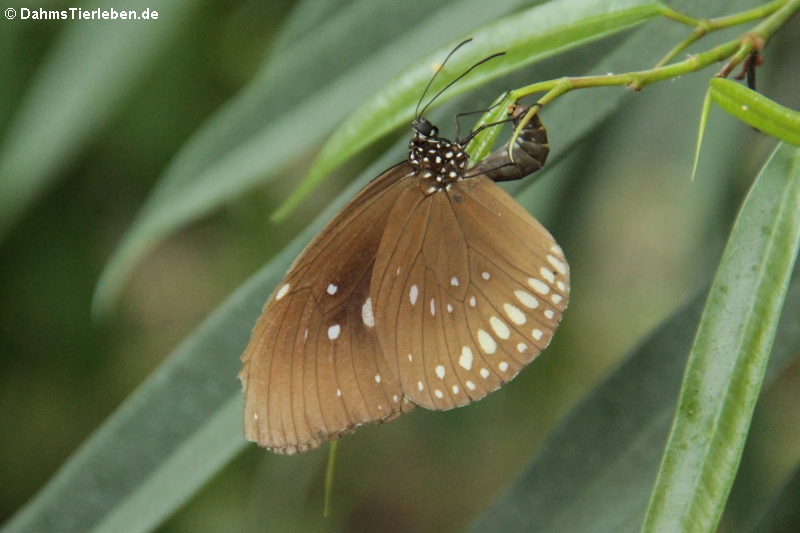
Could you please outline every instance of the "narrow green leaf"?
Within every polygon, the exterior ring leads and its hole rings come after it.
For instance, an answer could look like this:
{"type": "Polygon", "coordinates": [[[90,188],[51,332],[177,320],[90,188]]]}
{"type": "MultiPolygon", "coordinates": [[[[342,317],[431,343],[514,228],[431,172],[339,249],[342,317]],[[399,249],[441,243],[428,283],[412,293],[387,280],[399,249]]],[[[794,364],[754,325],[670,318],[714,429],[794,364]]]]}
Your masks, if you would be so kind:
{"type": "Polygon", "coordinates": [[[725,111],[746,123],[761,131],[793,145],[800,146],[800,112],[785,107],[778,104],[765,96],[731,80],[719,78],[715,78],[710,81],[710,94],[714,101],[725,111]]]}
{"type": "MultiPolygon", "coordinates": [[[[80,155],[81,151],[102,129],[131,93],[147,67],[191,13],[193,3],[187,1],[147,0],[111,1],[104,4],[100,10],[135,11],[141,14],[147,9],[158,12],[157,20],[101,20],[65,23],[63,32],[46,57],[4,137],[0,150],[0,239],[37,198],[52,186],[64,169],[80,155]]],[[[67,17],[74,13],[66,10],[67,17]]]]}
{"type": "Polygon", "coordinates": [[[241,433],[241,415],[244,405],[240,395],[234,395],[215,412],[188,438],[181,442],[161,464],[146,477],[98,523],[89,530],[93,533],[145,533],[153,530],[189,499],[195,492],[197,487],[201,486],[231,460],[248,443],[242,438],[236,439],[230,437],[241,433]]]}
{"type": "Polygon", "coordinates": [[[456,2],[421,0],[398,2],[391,0],[362,0],[342,9],[303,39],[280,39],[291,44],[273,54],[254,80],[191,139],[171,163],[102,273],[93,297],[93,312],[98,318],[108,313],[137,262],[166,236],[279,173],[282,168],[305,156],[335,125],[412,60],[493,18],[517,8],[525,0],[460,0],[456,2]]]}
{"type": "MultiPolygon", "coordinates": [[[[614,372],[577,406],[555,429],[546,444],[509,490],[478,519],[470,530],[476,533],[515,533],[519,532],[556,533],[571,531],[586,533],[615,533],[639,531],[644,517],[650,489],[654,483],[670,426],[694,332],[701,315],[706,298],[705,292],[679,309],[650,335],[614,372]]],[[[800,348],[800,279],[791,283],[764,381],[765,388],[795,359],[800,348]]]]}
{"type": "MultiPolygon", "coordinates": [[[[705,292],[679,309],[650,335],[616,370],[575,408],[555,429],[545,446],[510,489],[477,520],[471,529],[474,533],[517,532],[557,533],[567,531],[586,533],[614,533],[638,531],[643,520],[650,488],[655,480],[664,443],[667,437],[695,327],[700,318],[706,298],[705,292]]],[[[766,387],[795,359],[800,347],[800,332],[796,326],[800,316],[800,281],[791,284],[765,381],[766,387]]]]}
{"type": "Polygon", "coordinates": [[[705,95],[702,109],[698,131],[698,137],[695,156],[691,176],[691,181],[694,181],[700,154],[701,147],[704,134],[706,127],[711,104],[711,89],[709,89],[705,95]]]}
{"type": "MultiPolygon", "coordinates": [[[[437,77],[429,92],[435,95],[456,76],[486,56],[503,50],[506,54],[483,65],[445,92],[437,101],[442,102],[509,72],[573,48],[627,29],[659,15],[659,3],[647,0],[555,0],[488,24],[468,34],[474,40],[451,57],[445,72],[437,77]]],[[[459,41],[455,40],[417,61],[373,96],[344,122],[328,140],[301,184],[271,218],[275,221],[283,220],[312,189],[333,169],[373,142],[399,126],[411,122],[419,98],[435,71],[432,67],[444,59],[459,41]]]]}
{"type": "MultiPolygon", "coordinates": [[[[491,152],[496,140],[502,129],[499,125],[496,127],[488,127],[476,135],[465,150],[470,154],[470,162],[478,162],[491,152]]],[[[498,122],[506,118],[509,105],[513,104],[506,93],[497,99],[489,110],[483,114],[474,127],[476,130],[485,125],[498,122]]]]}
{"type": "Polygon", "coordinates": [[[713,284],[690,356],[671,433],[648,509],[643,531],[711,532],[716,529],[737,469],[766,366],[797,251],[800,232],[800,150],[781,144],[755,181],[741,209],[713,284]]]}
{"type": "Polygon", "coordinates": [[[0,529],[1,533],[70,533],[123,531],[127,533],[150,531],[180,506],[245,445],[241,427],[241,387],[236,377],[241,366],[239,358],[249,340],[251,330],[266,300],[300,251],[362,186],[406,150],[404,142],[350,185],[312,224],[278,255],[227,299],[195,332],[190,335],[134,393],[81,447],[30,503],[0,529]]]}

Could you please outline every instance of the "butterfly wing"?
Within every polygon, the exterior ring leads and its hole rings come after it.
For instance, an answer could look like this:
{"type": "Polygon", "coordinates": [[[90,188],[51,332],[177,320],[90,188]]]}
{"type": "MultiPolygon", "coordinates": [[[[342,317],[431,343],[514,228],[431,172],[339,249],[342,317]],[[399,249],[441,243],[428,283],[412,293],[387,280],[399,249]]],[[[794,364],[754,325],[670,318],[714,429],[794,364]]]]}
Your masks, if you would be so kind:
{"type": "Polygon", "coordinates": [[[441,411],[477,400],[509,381],[547,346],[567,304],[569,291],[569,271],[563,253],[549,233],[513,199],[485,175],[458,181],[448,189],[426,195],[420,187],[407,188],[400,194],[390,216],[376,259],[371,290],[380,345],[405,394],[418,404],[441,411]]]}
{"type": "Polygon", "coordinates": [[[239,374],[245,394],[244,437],[279,453],[295,453],[315,448],[367,422],[385,422],[414,407],[405,397],[386,364],[376,337],[370,287],[375,256],[392,207],[413,176],[411,166],[406,161],[386,171],[361,191],[302,252],[267,302],[242,358],[243,366],[239,374]]]}

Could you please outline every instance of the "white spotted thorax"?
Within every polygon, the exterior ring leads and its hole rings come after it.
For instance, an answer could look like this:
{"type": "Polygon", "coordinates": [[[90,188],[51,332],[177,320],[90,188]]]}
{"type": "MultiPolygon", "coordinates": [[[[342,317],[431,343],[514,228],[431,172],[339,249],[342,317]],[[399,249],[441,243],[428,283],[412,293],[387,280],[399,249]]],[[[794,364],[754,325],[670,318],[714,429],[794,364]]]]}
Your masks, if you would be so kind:
{"type": "Polygon", "coordinates": [[[418,118],[413,125],[414,135],[409,146],[408,160],[419,179],[420,189],[427,195],[443,189],[447,189],[449,185],[464,178],[469,160],[469,155],[457,143],[438,137],[438,129],[424,118],[418,118]]]}

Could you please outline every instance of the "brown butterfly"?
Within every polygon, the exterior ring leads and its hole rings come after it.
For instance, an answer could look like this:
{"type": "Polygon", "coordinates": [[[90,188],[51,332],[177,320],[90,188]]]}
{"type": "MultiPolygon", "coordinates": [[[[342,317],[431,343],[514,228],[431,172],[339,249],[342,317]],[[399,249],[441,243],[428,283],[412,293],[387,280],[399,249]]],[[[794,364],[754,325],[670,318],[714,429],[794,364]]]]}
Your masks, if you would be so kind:
{"type": "MultiPolygon", "coordinates": [[[[387,423],[418,405],[442,411],[478,400],[510,380],[548,345],[569,299],[569,269],[561,249],[545,229],[494,182],[522,178],[542,167],[549,151],[545,129],[535,114],[513,146],[513,163],[507,144],[468,170],[469,157],[460,144],[438,137],[438,129],[421,116],[414,121],[408,159],[385,171],[359,192],[301,253],[266,303],[242,358],[241,378],[245,395],[244,437],[277,453],[291,454],[314,449],[368,422],[387,423]]],[[[509,109],[516,127],[529,108],[517,104],[509,109]]]]}

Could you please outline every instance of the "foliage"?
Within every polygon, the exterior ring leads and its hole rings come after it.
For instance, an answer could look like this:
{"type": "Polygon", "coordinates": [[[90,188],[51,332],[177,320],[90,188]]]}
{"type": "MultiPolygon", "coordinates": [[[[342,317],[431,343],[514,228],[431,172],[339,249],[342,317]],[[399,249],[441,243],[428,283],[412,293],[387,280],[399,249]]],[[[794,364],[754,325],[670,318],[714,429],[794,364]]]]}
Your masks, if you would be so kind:
{"type": "Polygon", "coordinates": [[[779,31],[799,2],[772,2],[761,9],[747,0],[661,3],[642,0],[440,0],[301,0],[295,4],[109,3],[109,7],[160,10],[159,22],[1,20],[0,134],[0,426],[4,427],[0,465],[0,532],[289,530],[515,531],[780,531],[798,528],[793,504],[800,453],[797,448],[800,329],[800,285],[791,281],[800,228],[800,152],[714,110],[706,123],[696,178],[690,181],[697,125],[712,72],[697,67],[752,53],[755,34],[767,36],[757,94],[727,80],[711,80],[709,96],[730,114],[790,143],[797,138],[799,16],[779,31]],[[408,135],[394,132],[408,120],[436,59],[467,35],[476,39],[436,83],[485,55],[504,49],[510,54],[454,86],[428,115],[447,133],[452,114],[538,92],[553,154],[537,178],[507,187],[558,238],[572,266],[572,301],[552,346],[511,384],[477,404],[445,413],[414,412],[387,426],[365,428],[340,442],[331,519],[321,518],[325,450],[290,458],[272,456],[242,440],[238,359],[264,301],[302,248],[368,179],[404,156],[408,135]],[[273,225],[266,218],[287,202],[301,207],[273,225]],[[309,170],[316,186],[291,194],[309,170]],[[694,59],[671,59],[687,47],[694,59]],[[647,88],[636,94],[611,83],[647,88]]]}

